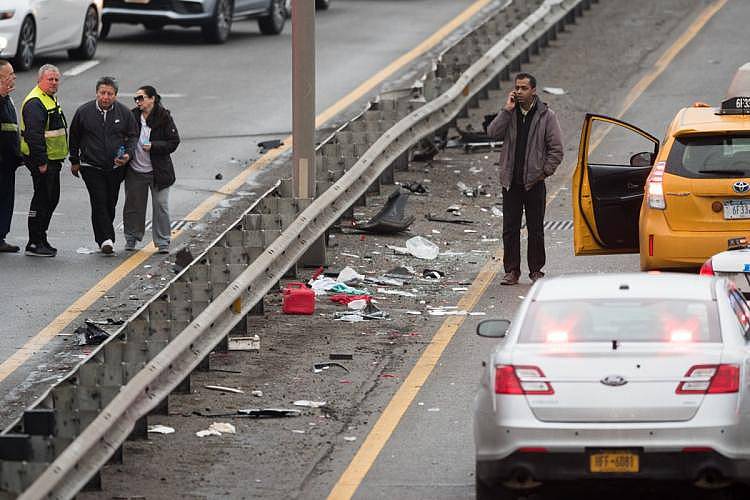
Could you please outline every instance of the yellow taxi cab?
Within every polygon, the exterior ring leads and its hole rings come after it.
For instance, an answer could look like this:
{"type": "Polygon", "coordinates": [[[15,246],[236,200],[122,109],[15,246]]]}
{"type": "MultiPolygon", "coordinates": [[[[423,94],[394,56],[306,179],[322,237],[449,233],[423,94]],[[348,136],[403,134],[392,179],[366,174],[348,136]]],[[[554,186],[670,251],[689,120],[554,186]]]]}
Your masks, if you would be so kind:
{"type": "MultiPolygon", "coordinates": [[[[699,268],[710,256],[726,250],[731,242],[743,237],[750,238],[750,97],[740,96],[726,99],[718,109],[701,103],[680,110],[669,126],[663,141],[631,124],[604,115],[588,114],[584,119],[577,163],[572,182],[574,225],[574,251],[576,255],[595,255],[639,252],[641,270],[699,268]]],[[[746,78],[750,73],[750,63],[747,68],[746,78]]]]}

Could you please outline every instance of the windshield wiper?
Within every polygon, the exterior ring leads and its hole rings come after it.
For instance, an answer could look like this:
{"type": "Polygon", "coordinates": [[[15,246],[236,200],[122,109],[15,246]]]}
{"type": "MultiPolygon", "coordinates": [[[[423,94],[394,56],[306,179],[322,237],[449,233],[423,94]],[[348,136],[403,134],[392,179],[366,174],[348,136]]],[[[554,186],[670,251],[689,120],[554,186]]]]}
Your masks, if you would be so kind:
{"type": "Polygon", "coordinates": [[[704,170],[699,170],[698,173],[705,174],[726,174],[736,176],[745,176],[746,172],[744,170],[714,169],[708,169],[704,170]]]}

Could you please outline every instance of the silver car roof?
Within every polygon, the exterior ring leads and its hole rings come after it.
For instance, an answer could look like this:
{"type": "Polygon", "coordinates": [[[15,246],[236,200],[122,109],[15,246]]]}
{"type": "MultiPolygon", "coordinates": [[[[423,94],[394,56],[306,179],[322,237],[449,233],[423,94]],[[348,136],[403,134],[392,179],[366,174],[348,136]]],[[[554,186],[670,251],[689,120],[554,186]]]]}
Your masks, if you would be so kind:
{"type": "Polygon", "coordinates": [[[612,274],[591,274],[567,275],[540,280],[535,288],[532,298],[537,301],[580,300],[623,298],[640,299],[655,299],[714,300],[716,278],[689,274],[667,273],[614,273],[612,274]]]}

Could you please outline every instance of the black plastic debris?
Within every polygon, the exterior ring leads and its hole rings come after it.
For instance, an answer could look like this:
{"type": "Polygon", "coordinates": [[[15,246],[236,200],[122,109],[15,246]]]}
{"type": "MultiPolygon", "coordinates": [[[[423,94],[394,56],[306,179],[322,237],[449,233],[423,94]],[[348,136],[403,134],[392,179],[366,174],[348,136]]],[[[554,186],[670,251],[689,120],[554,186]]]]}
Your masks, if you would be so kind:
{"type": "Polygon", "coordinates": [[[329,359],[334,360],[353,360],[353,354],[351,353],[330,353],[329,355],[329,359]]]}
{"type": "Polygon", "coordinates": [[[186,246],[181,248],[176,252],[175,257],[174,272],[178,273],[188,266],[194,259],[191,250],[186,246]]]}
{"type": "Polygon", "coordinates": [[[409,194],[401,191],[401,189],[395,189],[391,194],[381,210],[371,219],[367,223],[357,225],[357,229],[371,233],[382,234],[393,234],[407,230],[417,217],[410,215],[405,215],[405,210],[409,194]]]}
{"type": "Polygon", "coordinates": [[[263,154],[272,149],[278,148],[284,144],[281,140],[276,139],[274,140],[269,140],[260,142],[257,144],[260,149],[260,153],[263,154]]]}
{"type": "Polygon", "coordinates": [[[429,192],[428,188],[421,183],[416,181],[408,183],[402,184],[401,183],[401,187],[405,189],[414,194],[428,194],[429,192]]]}
{"type": "Polygon", "coordinates": [[[447,217],[441,217],[431,213],[427,213],[425,216],[427,220],[434,222],[442,222],[456,224],[465,225],[474,224],[475,221],[467,219],[463,219],[454,217],[449,218],[447,217]]]}
{"type": "Polygon", "coordinates": [[[111,325],[122,325],[125,321],[122,319],[105,318],[107,319],[100,320],[90,319],[86,319],[85,322],[90,323],[96,325],[104,326],[111,325]]]}
{"type": "Polygon", "coordinates": [[[77,343],[79,346],[88,345],[98,345],[105,341],[109,336],[111,335],[98,325],[90,320],[85,320],[83,326],[76,328],[74,332],[76,336],[77,343]]]}
{"type": "Polygon", "coordinates": [[[313,363],[313,371],[316,373],[329,369],[333,367],[341,368],[348,373],[349,369],[343,365],[337,362],[323,362],[319,363],[313,363]]]}
{"type": "Polygon", "coordinates": [[[432,140],[428,139],[423,139],[414,150],[412,153],[412,160],[417,161],[429,162],[439,153],[439,149],[432,140]]]}
{"type": "Polygon", "coordinates": [[[474,129],[474,127],[469,123],[464,130],[456,126],[461,138],[457,140],[453,139],[448,141],[446,148],[462,148],[468,152],[476,149],[485,148],[492,149],[503,145],[503,141],[494,139],[488,136],[487,131],[488,127],[497,115],[495,114],[484,115],[481,132],[474,129]]]}
{"type": "Polygon", "coordinates": [[[384,277],[400,280],[404,282],[405,284],[410,282],[414,275],[409,269],[402,266],[398,266],[390,270],[384,274],[384,277]]]}
{"type": "Polygon", "coordinates": [[[434,279],[438,280],[444,278],[446,274],[441,271],[433,269],[424,269],[422,275],[425,278],[434,279]]]}
{"type": "Polygon", "coordinates": [[[215,176],[215,180],[222,180],[223,178],[223,174],[221,173],[217,173],[215,176]]]}

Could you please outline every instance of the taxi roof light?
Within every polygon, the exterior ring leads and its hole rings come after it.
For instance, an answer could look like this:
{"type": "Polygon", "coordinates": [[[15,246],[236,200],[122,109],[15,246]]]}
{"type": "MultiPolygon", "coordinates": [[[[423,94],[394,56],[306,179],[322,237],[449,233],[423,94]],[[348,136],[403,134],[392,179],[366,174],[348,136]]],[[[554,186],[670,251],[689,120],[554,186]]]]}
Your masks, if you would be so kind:
{"type": "Polygon", "coordinates": [[[715,114],[719,115],[750,115],[750,97],[740,96],[731,97],[722,102],[720,107],[715,114]]]}

